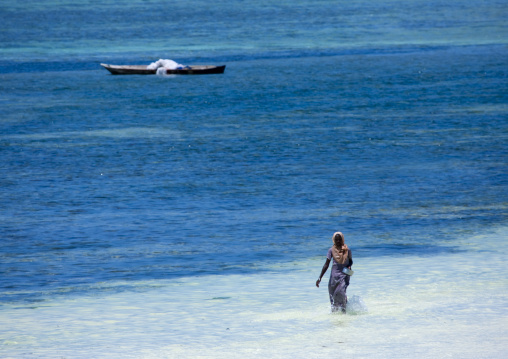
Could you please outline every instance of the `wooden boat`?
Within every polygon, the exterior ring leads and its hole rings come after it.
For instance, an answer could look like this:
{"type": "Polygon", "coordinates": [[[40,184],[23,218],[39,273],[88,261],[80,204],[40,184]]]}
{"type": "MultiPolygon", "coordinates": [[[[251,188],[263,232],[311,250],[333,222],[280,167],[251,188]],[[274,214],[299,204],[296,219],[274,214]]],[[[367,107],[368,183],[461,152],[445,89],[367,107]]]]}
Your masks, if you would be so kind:
{"type": "MultiPolygon", "coordinates": [[[[169,69],[159,70],[166,74],[190,75],[209,74],[220,74],[224,73],[226,65],[217,66],[211,65],[194,65],[192,66],[183,66],[176,69],[169,69]]],[[[101,64],[104,68],[108,70],[111,74],[116,75],[152,75],[157,73],[157,69],[148,69],[148,65],[119,65],[101,64]]]]}

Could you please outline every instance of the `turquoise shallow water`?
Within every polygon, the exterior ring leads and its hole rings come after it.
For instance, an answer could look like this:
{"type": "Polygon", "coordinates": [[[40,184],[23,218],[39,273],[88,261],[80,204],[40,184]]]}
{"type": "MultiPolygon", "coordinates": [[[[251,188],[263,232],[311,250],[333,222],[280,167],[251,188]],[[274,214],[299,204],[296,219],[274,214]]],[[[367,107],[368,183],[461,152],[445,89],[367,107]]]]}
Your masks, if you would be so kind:
{"type": "Polygon", "coordinates": [[[472,324],[492,334],[485,357],[498,357],[506,352],[498,345],[506,336],[505,268],[507,201],[507,48],[506,4],[500,1],[431,3],[418,1],[330,2],[174,2],[146,1],[100,2],[35,1],[28,6],[8,1],[0,4],[0,204],[1,273],[0,348],[5,357],[80,357],[92,346],[96,357],[232,357],[240,351],[243,356],[322,357],[339,350],[355,357],[430,357],[448,347],[450,357],[474,357],[475,351],[463,352],[462,337],[473,333],[472,324]],[[364,302],[369,311],[339,318],[328,313],[326,290],[312,288],[335,230],[342,230],[354,253],[357,270],[350,291],[364,302]],[[224,75],[196,76],[111,76],[99,63],[146,64],[166,57],[184,64],[227,64],[224,75]],[[436,343],[425,352],[417,333],[426,333],[436,343]],[[374,339],[377,330],[395,336],[382,345],[374,339]],[[347,346],[332,346],[334,336],[344,336],[347,346]],[[208,331],[201,343],[194,341],[200,330],[208,331]],[[471,287],[477,272],[484,286],[471,287]],[[229,324],[229,332],[218,331],[217,323],[229,324]],[[437,320],[443,325],[440,333],[431,328],[437,320]],[[147,345],[132,346],[133,336],[147,345]],[[410,345],[399,351],[405,338],[410,345]],[[424,318],[431,311],[433,322],[424,318]]]}

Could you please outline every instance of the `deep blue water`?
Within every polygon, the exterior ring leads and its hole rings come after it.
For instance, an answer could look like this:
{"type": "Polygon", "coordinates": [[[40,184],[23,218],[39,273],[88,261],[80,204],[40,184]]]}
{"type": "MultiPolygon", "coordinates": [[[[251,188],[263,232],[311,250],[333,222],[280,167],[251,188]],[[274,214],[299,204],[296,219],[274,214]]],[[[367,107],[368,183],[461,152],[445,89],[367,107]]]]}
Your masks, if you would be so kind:
{"type": "Polygon", "coordinates": [[[28,7],[9,2],[0,6],[0,169],[1,301],[37,300],[54,294],[85,291],[96,283],[259,271],[271,264],[324,255],[333,232],[341,228],[358,258],[373,256],[423,255],[464,250],[457,240],[507,224],[508,59],[507,27],[502,18],[507,6],[502,2],[339,2],[325,1],[210,3],[196,1],[176,2],[169,7],[165,2],[36,2],[28,7]],[[166,77],[152,76],[111,76],[99,63],[147,64],[160,58],[171,58],[183,64],[204,63],[228,65],[223,75],[166,77]]]}

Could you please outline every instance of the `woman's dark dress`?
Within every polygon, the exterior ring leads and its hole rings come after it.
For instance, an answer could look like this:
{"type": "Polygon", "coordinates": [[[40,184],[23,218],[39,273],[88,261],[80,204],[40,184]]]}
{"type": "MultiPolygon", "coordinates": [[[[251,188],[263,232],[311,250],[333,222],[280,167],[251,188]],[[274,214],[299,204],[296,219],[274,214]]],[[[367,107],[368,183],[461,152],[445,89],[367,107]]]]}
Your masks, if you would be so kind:
{"type": "Polygon", "coordinates": [[[340,308],[345,310],[347,301],[346,291],[350,280],[350,276],[342,272],[343,268],[350,266],[350,258],[352,258],[351,250],[349,252],[348,259],[344,265],[338,263],[333,259],[332,252],[332,248],[330,248],[327,254],[327,258],[333,262],[328,288],[332,309],[336,310],[340,308]]]}

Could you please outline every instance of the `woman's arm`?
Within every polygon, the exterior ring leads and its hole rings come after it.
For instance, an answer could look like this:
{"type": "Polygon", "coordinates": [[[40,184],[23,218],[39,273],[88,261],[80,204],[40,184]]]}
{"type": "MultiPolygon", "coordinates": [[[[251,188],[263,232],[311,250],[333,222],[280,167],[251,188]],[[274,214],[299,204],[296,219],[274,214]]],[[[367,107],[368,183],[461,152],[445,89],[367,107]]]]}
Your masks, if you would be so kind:
{"type": "Polygon", "coordinates": [[[316,285],[319,289],[319,285],[321,281],[322,276],[324,275],[328,268],[330,263],[330,259],[327,258],[325,263],[323,267],[320,275],[317,281],[316,280],[316,285]]]}

